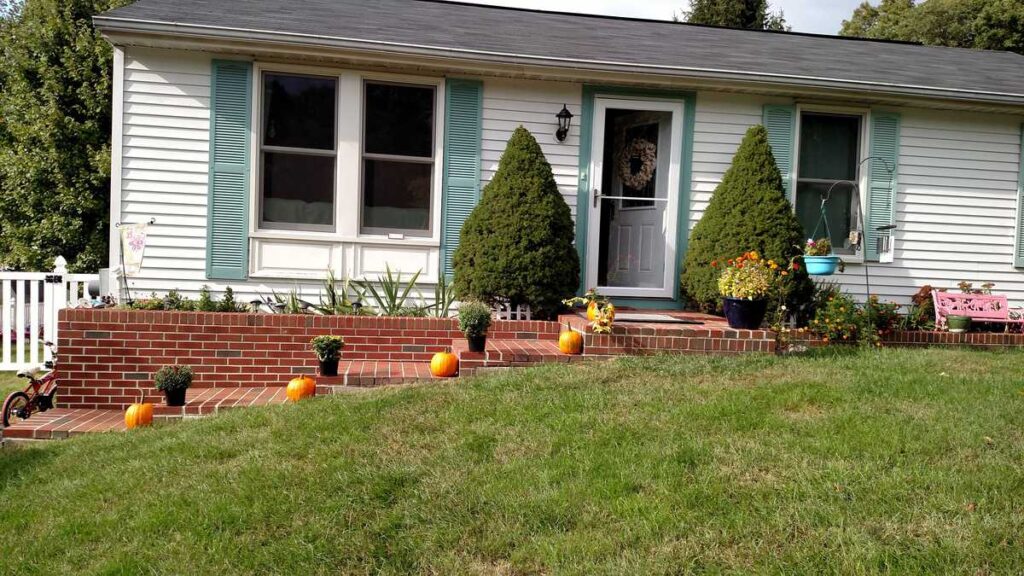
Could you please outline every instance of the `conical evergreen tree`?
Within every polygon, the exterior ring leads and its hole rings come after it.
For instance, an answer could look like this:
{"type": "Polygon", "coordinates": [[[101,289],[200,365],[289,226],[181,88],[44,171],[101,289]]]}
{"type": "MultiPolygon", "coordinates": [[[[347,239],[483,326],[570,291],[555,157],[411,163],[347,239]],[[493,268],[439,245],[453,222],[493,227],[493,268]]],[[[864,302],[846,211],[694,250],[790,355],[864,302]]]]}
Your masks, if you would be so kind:
{"type": "MultiPolygon", "coordinates": [[[[721,302],[717,282],[721,270],[711,267],[711,262],[728,260],[753,249],[783,265],[802,253],[804,231],[785,195],[782,178],[775,161],[764,126],[757,125],[748,131],[738,149],[731,166],[722,179],[701,219],[692,232],[682,274],[682,288],[692,303],[707,311],[720,310],[721,302]]],[[[809,298],[813,285],[801,269],[794,285],[789,301],[794,304],[809,298]]]]}
{"type": "Polygon", "coordinates": [[[500,298],[508,299],[513,305],[528,304],[536,317],[549,317],[557,313],[563,299],[572,295],[578,287],[580,266],[578,255],[573,245],[574,227],[569,208],[558,190],[551,168],[536,140],[524,127],[518,127],[511,137],[494,176],[485,188],[480,202],[463,225],[459,247],[454,255],[455,290],[461,299],[472,298],[493,302],[500,298]]]}

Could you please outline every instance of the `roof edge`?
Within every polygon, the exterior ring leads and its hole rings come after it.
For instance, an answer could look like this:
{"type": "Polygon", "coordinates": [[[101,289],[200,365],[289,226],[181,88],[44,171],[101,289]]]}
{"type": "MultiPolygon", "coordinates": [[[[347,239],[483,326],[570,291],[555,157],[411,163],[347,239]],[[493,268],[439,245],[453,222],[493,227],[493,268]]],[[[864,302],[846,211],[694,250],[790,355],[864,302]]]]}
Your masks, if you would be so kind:
{"type": "Polygon", "coordinates": [[[526,64],[559,68],[572,68],[596,71],[649,73],[654,75],[701,79],[752,81],[780,85],[793,85],[837,89],[856,89],[895,95],[1002,104],[1024,105],[1024,93],[1010,93],[968,90],[808,76],[804,76],[680,66],[647,65],[627,62],[595,60],[577,60],[565,58],[473,50],[456,48],[256,29],[186,24],[98,15],[93,17],[94,25],[104,34],[137,33],[178,38],[185,36],[200,39],[254,42],[260,44],[290,44],[308,47],[334,48],[417,56],[428,56],[518,65],[526,64]]]}

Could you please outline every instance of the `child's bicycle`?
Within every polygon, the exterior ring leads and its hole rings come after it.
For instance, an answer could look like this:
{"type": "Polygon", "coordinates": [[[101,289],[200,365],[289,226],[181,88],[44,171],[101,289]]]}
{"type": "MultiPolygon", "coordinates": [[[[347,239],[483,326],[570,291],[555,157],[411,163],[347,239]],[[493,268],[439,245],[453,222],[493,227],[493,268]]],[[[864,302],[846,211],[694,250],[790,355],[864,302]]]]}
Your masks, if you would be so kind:
{"type": "Polygon", "coordinates": [[[45,368],[51,370],[38,379],[34,370],[27,370],[18,372],[17,377],[29,379],[28,385],[24,391],[17,391],[8,395],[2,406],[2,428],[7,427],[27,419],[35,412],[44,412],[54,407],[54,399],[58,386],[57,380],[58,374],[56,369],[57,353],[56,348],[52,342],[45,342],[46,346],[51,350],[53,360],[45,362],[45,368]]]}

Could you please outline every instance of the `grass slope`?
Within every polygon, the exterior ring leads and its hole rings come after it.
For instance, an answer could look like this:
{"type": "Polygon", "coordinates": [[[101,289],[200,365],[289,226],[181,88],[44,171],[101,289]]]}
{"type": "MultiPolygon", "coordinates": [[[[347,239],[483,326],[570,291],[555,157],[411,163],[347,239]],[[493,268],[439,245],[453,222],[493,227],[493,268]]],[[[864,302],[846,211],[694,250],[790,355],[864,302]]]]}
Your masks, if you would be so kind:
{"type": "Polygon", "coordinates": [[[0,372],[0,403],[11,392],[24,389],[26,384],[24,379],[17,378],[14,372],[0,372]]]}
{"type": "Polygon", "coordinates": [[[206,420],[0,451],[0,557],[9,573],[239,573],[638,574],[717,573],[1012,573],[1024,566],[1024,394],[1024,354],[955,351],[883,350],[785,359],[772,357],[627,359],[604,365],[547,367],[447,384],[318,399],[298,405],[242,410],[206,420]]]}

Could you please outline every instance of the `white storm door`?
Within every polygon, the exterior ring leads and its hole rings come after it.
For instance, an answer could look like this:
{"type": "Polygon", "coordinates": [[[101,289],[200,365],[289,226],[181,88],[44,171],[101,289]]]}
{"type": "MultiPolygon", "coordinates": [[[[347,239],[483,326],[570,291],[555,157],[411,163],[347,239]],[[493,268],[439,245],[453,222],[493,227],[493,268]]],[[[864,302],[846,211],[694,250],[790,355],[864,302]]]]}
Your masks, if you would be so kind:
{"type": "Polygon", "coordinates": [[[587,287],[597,287],[602,294],[623,297],[673,298],[677,278],[677,235],[682,148],[683,104],[671,101],[596,98],[595,105],[591,159],[591,181],[587,253],[587,287]]]}

